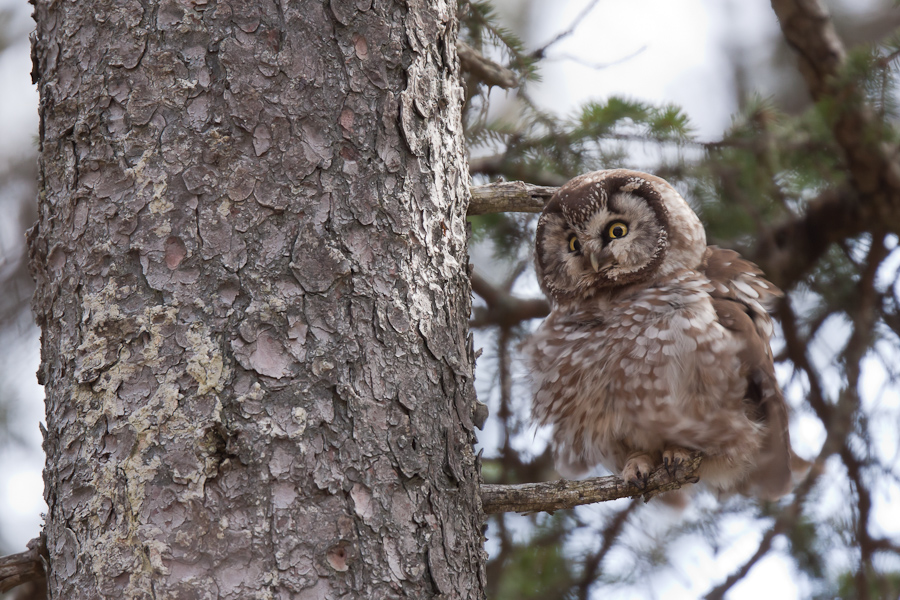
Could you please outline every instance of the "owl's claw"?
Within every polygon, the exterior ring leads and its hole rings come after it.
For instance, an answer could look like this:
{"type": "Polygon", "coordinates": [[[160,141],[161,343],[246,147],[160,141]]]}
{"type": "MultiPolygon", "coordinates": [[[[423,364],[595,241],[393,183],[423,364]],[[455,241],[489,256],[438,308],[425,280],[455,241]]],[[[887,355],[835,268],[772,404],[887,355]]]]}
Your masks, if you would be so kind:
{"type": "Polygon", "coordinates": [[[682,467],[690,458],[690,452],[682,447],[674,446],[668,446],[662,451],[663,464],[668,475],[672,478],[677,478],[682,467]]]}
{"type": "Polygon", "coordinates": [[[647,481],[655,466],[650,455],[646,454],[635,454],[628,458],[622,473],[622,478],[628,483],[636,486],[642,488],[646,487],[647,481]]]}

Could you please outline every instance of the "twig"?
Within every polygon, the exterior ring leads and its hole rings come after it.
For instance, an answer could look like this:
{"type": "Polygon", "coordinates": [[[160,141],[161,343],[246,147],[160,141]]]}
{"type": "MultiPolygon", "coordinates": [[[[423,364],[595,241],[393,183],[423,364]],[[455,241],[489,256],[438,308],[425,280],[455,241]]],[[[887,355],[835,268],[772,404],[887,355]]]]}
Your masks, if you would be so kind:
{"type": "Polygon", "coordinates": [[[872,509],[872,499],[870,490],[865,484],[862,473],[864,465],[855,456],[852,450],[846,442],[840,453],[842,460],[846,466],[850,480],[856,491],[856,540],[860,553],[859,567],[855,577],[855,581],[857,588],[857,599],[862,600],[868,600],[870,595],[869,584],[867,575],[872,571],[872,560],[875,550],[868,530],[872,509]]]}
{"type": "Polygon", "coordinates": [[[567,54],[554,55],[553,57],[546,57],[545,60],[550,61],[559,61],[564,60],[574,62],[582,66],[596,70],[602,70],[628,61],[638,56],[648,49],[645,44],[633,52],[608,62],[602,63],[596,63],[585,60],[575,55],[567,54]]]}
{"type": "Polygon", "coordinates": [[[630,497],[643,497],[645,502],[661,493],[681,488],[685,484],[698,482],[697,474],[702,459],[700,453],[694,453],[686,463],[682,464],[683,474],[675,478],[669,475],[664,467],[659,468],[651,474],[643,488],[629,483],[615,476],[592,478],[578,481],[560,480],[551,482],[513,485],[500,485],[482,484],[481,491],[483,509],[486,514],[502,512],[551,512],[581,505],[630,497]]]}
{"type": "Polygon", "coordinates": [[[587,6],[583,9],[572,23],[569,28],[558,34],[550,41],[532,53],[532,57],[539,60],[543,58],[547,49],[554,45],[563,39],[573,34],[575,30],[584,20],[587,16],[595,7],[599,2],[599,0],[591,0],[587,6]]]}

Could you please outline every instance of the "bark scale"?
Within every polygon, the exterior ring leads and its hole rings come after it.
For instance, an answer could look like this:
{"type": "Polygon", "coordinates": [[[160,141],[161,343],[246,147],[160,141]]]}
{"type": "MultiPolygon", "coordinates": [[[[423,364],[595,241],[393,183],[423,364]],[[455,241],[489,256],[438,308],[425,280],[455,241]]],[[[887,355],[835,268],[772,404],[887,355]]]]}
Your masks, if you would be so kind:
{"type": "Polygon", "coordinates": [[[53,598],[375,598],[483,598],[484,574],[476,460],[472,452],[473,358],[466,330],[470,310],[465,227],[467,179],[461,124],[454,2],[345,0],[288,2],[154,0],[36,1],[34,59],[41,100],[39,222],[30,235],[33,271],[38,284],[33,306],[43,333],[40,378],[47,392],[46,487],[50,591],[53,598]]]}

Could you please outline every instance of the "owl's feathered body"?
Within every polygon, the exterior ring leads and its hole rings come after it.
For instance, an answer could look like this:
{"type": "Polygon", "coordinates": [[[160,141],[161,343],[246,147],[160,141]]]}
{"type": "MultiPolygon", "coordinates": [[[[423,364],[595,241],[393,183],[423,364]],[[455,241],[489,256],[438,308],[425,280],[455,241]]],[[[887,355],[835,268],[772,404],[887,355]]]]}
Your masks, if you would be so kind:
{"type": "Polygon", "coordinates": [[[765,306],[781,293],[761,276],[760,270],[733,251],[707,246],[702,225],[685,201],[664,180],[628,170],[592,172],[568,182],[547,205],[538,225],[535,264],[541,285],[553,302],[552,313],[526,345],[535,389],[533,416],[538,423],[554,425],[553,444],[558,470],[565,475],[578,475],[598,463],[636,483],[658,465],[681,460],[691,451],[702,451],[701,481],[717,490],[749,493],[772,499],[789,492],[791,455],[785,403],[776,381],[769,341],[773,326],[765,306]]]}

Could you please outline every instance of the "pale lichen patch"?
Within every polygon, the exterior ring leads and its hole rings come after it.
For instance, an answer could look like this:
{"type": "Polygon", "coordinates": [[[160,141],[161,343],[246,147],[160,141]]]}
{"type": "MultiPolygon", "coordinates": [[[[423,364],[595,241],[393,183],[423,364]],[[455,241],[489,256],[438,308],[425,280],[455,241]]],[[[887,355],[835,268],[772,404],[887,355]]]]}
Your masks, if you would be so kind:
{"type": "Polygon", "coordinates": [[[254,382],[247,393],[239,395],[235,398],[235,402],[241,403],[247,401],[247,400],[258,401],[262,400],[265,396],[265,392],[259,382],[254,382]]]}
{"type": "Polygon", "coordinates": [[[162,238],[169,236],[172,231],[172,227],[170,221],[164,221],[159,225],[152,230],[157,237],[162,238]]]}
{"type": "Polygon", "coordinates": [[[148,207],[152,214],[164,214],[171,211],[175,208],[174,204],[163,196],[155,197],[149,202],[148,207]]]}
{"type": "Polygon", "coordinates": [[[217,208],[217,213],[222,219],[226,219],[230,216],[231,212],[231,203],[228,199],[224,199],[217,208]]]}
{"type": "Polygon", "coordinates": [[[308,421],[308,415],[305,408],[298,406],[293,408],[292,413],[292,421],[296,424],[296,428],[290,432],[290,438],[296,438],[302,436],[306,429],[308,421]]]}
{"type": "Polygon", "coordinates": [[[141,316],[136,319],[141,331],[148,334],[149,339],[142,349],[142,358],[147,366],[156,366],[159,358],[159,351],[165,339],[163,332],[164,328],[175,323],[178,309],[173,306],[165,306],[157,305],[146,308],[141,316]]]}
{"type": "Polygon", "coordinates": [[[203,395],[213,390],[220,392],[230,375],[230,370],[224,366],[224,360],[219,345],[215,344],[208,332],[198,323],[193,323],[183,337],[189,344],[185,350],[189,353],[186,371],[198,384],[197,395],[203,395]]]}
{"type": "MultiPolygon", "coordinates": [[[[174,415],[178,407],[178,400],[182,395],[178,386],[173,381],[165,381],[158,386],[148,402],[133,412],[128,419],[129,424],[139,433],[139,450],[146,450],[151,444],[155,443],[160,425],[174,415]],[[145,433],[149,434],[146,436],[140,435],[145,433]]],[[[169,374],[166,379],[174,379],[173,375],[169,374]]]]}
{"type": "Polygon", "coordinates": [[[89,383],[95,381],[101,373],[118,361],[124,337],[134,332],[137,328],[134,322],[120,311],[119,301],[131,294],[131,288],[127,286],[119,287],[115,279],[110,279],[101,291],[85,294],[82,301],[82,315],[80,329],[82,341],[75,350],[75,378],[80,383],[89,383]],[[114,343],[118,343],[118,347],[110,347],[114,343]]]}
{"type": "Polygon", "coordinates": [[[167,175],[164,170],[159,170],[152,166],[157,156],[156,150],[152,148],[147,148],[133,168],[125,168],[124,173],[134,178],[134,197],[141,197],[146,196],[146,190],[151,187],[149,209],[152,214],[163,214],[174,209],[174,204],[165,198],[169,187],[166,182],[167,175]]]}

